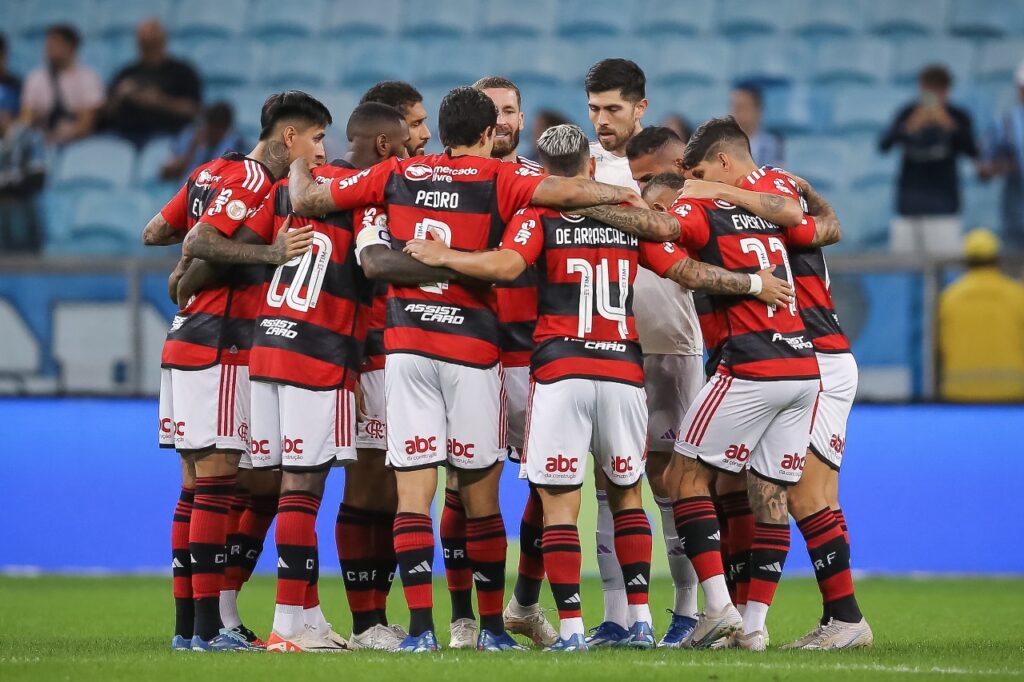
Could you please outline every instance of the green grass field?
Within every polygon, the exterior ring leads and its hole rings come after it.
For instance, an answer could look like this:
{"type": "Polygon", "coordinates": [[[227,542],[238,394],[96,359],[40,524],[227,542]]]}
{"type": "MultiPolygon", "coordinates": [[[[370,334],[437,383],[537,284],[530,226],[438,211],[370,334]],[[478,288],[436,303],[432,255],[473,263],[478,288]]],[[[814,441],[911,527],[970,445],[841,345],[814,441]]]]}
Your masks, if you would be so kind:
{"type": "MultiPolygon", "coordinates": [[[[517,654],[483,654],[476,651],[417,656],[359,652],[343,656],[171,653],[168,649],[172,614],[168,580],[148,577],[95,578],[61,577],[27,578],[0,577],[0,680],[215,680],[335,681],[414,682],[432,680],[486,682],[564,679],[613,680],[837,680],[950,678],[1019,679],[1024,677],[1024,580],[929,580],[863,579],[858,584],[861,603],[874,629],[877,642],[872,650],[845,652],[784,652],[775,649],[761,655],[740,651],[596,651],[585,655],[517,654]]],[[[817,591],[811,579],[784,579],[768,622],[773,642],[778,645],[805,633],[819,609],[817,591]]],[[[245,588],[239,601],[248,625],[264,634],[272,619],[273,580],[258,576],[245,588]]],[[[325,576],[320,588],[325,611],[342,635],[350,631],[339,577],[325,576]]],[[[592,578],[583,586],[587,623],[596,624],[600,616],[600,583],[592,578]]],[[[669,604],[671,596],[667,579],[655,580],[652,604],[669,604]]],[[[447,623],[446,594],[437,590],[437,623],[447,623]]],[[[396,619],[404,619],[400,588],[396,588],[391,612],[396,619]]],[[[656,614],[656,631],[664,630],[668,617],[664,611],[656,614]]]]}

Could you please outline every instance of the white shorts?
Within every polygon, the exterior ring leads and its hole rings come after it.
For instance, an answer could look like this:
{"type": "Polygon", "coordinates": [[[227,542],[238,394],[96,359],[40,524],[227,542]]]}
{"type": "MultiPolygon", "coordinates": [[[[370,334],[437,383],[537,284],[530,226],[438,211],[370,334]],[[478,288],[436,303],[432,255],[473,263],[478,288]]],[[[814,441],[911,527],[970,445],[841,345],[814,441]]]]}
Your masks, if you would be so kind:
{"type": "Polygon", "coordinates": [[[318,468],[328,464],[347,463],[356,459],[354,443],[356,414],[354,393],[345,389],[319,391],[255,380],[251,385],[253,422],[251,446],[252,467],[260,469],[280,467],[286,471],[299,471],[318,468]]]}
{"type": "Polygon", "coordinates": [[[174,448],[184,454],[206,450],[238,451],[242,453],[240,467],[251,468],[249,457],[250,427],[250,391],[248,366],[217,365],[198,370],[162,369],[159,402],[159,445],[165,448],[174,448]]]}
{"type": "Polygon", "coordinates": [[[522,367],[510,367],[504,368],[504,382],[507,425],[507,443],[509,447],[509,459],[518,462],[520,458],[519,452],[523,450],[526,418],[530,387],[530,369],[527,365],[522,367]]]}
{"type": "Polygon", "coordinates": [[[543,487],[578,487],[583,484],[588,453],[592,453],[613,486],[626,487],[634,485],[644,473],[646,462],[647,406],[644,389],[617,382],[577,378],[532,385],[526,432],[527,443],[523,458],[528,479],[532,484],[543,487]]]}
{"type": "Polygon", "coordinates": [[[848,353],[816,353],[821,375],[821,391],[812,429],[809,449],[820,459],[836,471],[840,470],[845,447],[848,418],[856,395],[858,383],[858,367],[853,355],[848,353]]]}
{"type": "Polygon", "coordinates": [[[366,412],[357,424],[356,439],[356,448],[365,449],[386,450],[386,431],[384,375],[384,369],[361,373],[360,382],[366,412]]]}
{"type": "Polygon", "coordinates": [[[505,410],[500,366],[482,369],[406,353],[396,353],[387,355],[385,376],[387,463],[397,470],[413,470],[447,463],[457,469],[474,470],[486,469],[506,459],[505,410]]]}
{"type": "Polygon", "coordinates": [[[677,453],[729,473],[738,473],[748,468],[761,477],[786,486],[799,482],[805,461],[812,421],[820,385],[819,380],[785,380],[751,381],[720,374],[716,374],[701,391],[685,416],[675,448],[677,453]]]}
{"type": "Polygon", "coordinates": [[[702,355],[676,355],[644,354],[644,379],[649,415],[647,432],[649,448],[652,452],[672,453],[677,437],[677,430],[690,406],[706,381],[702,355]]]}

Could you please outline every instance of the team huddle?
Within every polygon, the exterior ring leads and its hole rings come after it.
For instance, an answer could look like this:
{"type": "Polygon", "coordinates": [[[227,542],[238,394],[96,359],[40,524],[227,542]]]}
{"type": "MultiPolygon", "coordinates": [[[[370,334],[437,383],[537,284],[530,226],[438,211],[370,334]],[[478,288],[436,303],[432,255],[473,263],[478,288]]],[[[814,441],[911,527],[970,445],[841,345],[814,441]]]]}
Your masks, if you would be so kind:
{"type": "Polygon", "coordinates": [[[584,651],[593,647],[766,649],[766,618],[790,548],[790,515],[804,537],[822,597],[823,613],[807,635],[783,648],[836,649],[869,646],[873,636],[855,598],[846,525],[838,500],[838,480],[858,370],[833,308],[822,247],[840,241],[841,226],[829,202],[797,175],[753,163],[748,139],[731,117],[710,119],[685,141],[668,129],[640,125],[647,106],[644,72],[628,59],[604,59],[589,69],[584,85],[597,143],[575,125],[556,125],[540,135],[536,162],[517,155],[523,120],[520,90],[495,75],[447,93],[436,117],[444,154],[423,154],[430,137],[422,95],[410,84],[390,80],[371,87],[347,120],[348,153],[328,163],[322,142],[332,113],[309,94],[291,90],[269,97],[262,108],[260,141],[248,155],[233,152],[196,168],[180,191],[144,228],[146,245],[182,245],[182,256],[168,281],[168,294],[179,306],[163,349],[159,440],[181,455],[183,481],[171,533],[175,628],[171,649],[201,651],[344,652],[354,649],[419,652],[440,650],[433,615],[433,506],[439,466],[447,469],[440,535],[452,612],[449,647],[491,651],[524,650],[515,633],[550,651],[584,651]],[[315,526],[328,473],[344,465],[345,488],[336,523],[336,546],[354,628],[346,640],[327,622],[318,601],[319,547],[315,526]],[[604,622],[587,630],[582,617],[579,517],[582,487],[592,454],[598,506],[597,558],[603,584],[604,622]],[[236,597],[253,571],[276,517],[277,589],[273,626],[265,642],[241,622],[236,597]],[[648,598],[654,537],[640,489],[645,477],[657,501],[674,591],[670,627],[656,639],[648,598]],[[507,538],[498,485],[507,460],[517,464],[530,494],[520,522],[520,559],[513,594],[505,600],[507,538]],[[397,566],[409,612],[408,627],[389,622],[385,607],[397,566]],[[553,628],[539,606],[544,579],[549,582],[560,620],[553,628]]]}

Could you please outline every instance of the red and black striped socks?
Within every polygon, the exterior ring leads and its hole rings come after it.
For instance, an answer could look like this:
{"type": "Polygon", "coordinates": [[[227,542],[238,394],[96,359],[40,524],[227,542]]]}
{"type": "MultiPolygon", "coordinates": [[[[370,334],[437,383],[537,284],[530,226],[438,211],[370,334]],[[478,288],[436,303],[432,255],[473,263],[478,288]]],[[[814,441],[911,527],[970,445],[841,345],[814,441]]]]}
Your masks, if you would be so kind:
{"type": "Polygon", "coordinates": [[[195,615],[191,582],[192,578],[189,545],[190,522],[193,511],[194,489],[182,487],[172,520],[171,535],[172,565],[172,587],[175,604],[175,634],[190,640],[193,635],[195,615]]]}
{"type": "Polygon", "coordinates": [[[227,562],[226,538],[228,518],[236,483],[235,475],[197,477],[192,515],[189,525],[189,547],[191,566],[192,595],[194,600],[195,616],[194,634],[207,641],[213,639],[218,633],[221,626],[219,606],[219,598],[227,562]]]}
{"type": "Polygon", "coordinates": [[[274,628],[278,635],[287,638],[301,633],[304,627],[303,610],[307,602],[307,590],[318,574],[318,561],[317,540],[315,524],[321,501],[320,496],[307,491],[286,491],[280,496],[275,540],[278,552],[277,575],[277,589],[274,628]]]}
{"type": "Polygon", "coordinates": [[[444,505],[441,514],[439,531],[448,588],[451,601],[451,621],[465,618],[475,620],[472,603],[473,572],[467,550],[467,526],[465,510],[458,491],[446,488],[444,505]]]}
{"type": "Polygon", "coordinates": [[[726,521],[729,544],[725,566],[730,582],[734,587],[733,602],[738,606],[747,603],[750,584],[750,556],[754,532],[754,518],[747,491],[738,491],[721,495],[718,501],[726,521]]]}
{"type": "MultiPolygon", "coordinates": [[[[375,531],[372,512],[341,503],[336,522],[336,539],[340,566],[342,571],[347,600],[353,617],[353,633],[359,634],[379,623],[376,594],[376,563],[374,559],[375,543],[375,531]]],[[[391,544],[391,534],[389,529],[388,539],[391,544]]]]}
{"type": "Polygon", "coordinates": [[[580,580],[582,559],[578,528],[573,525],[552,525],[544,527],[542,545],[545,571],[549,580],[562,627],[563,637],[566,630],[566,621],[573,619],[579,623],[577,630],[581,635],[583,631],[581,603],[580,580]]]}
{"type": "Polygon", "coordinates": [[[798,521],[797,526],[804,538],[823,600],[825,620],[830,617],[840,621],[851,623],[859,622],[863,616],[856,601],[850,563],[850,553],[845,534],[833,511],[827,507],[798,521]]]}
{"type": "Polygon", "coordinates": [[[520,525],[520,556],[518,568],[518,575],[514,590],[514,596],[518,605],[527,607],[538,604],[544,575],[544,560],[542,548],[543,528],[543,509],[539,495],[531,485],[520,525]]]}
{"type": "Polygon", "coordinates": [[[649,589],[651,566],[652,542],[652,532],[649,520],[643,509],[627,509],[613,513],[615,550],[623,575],[629,614],[629,625],[641,621],[651,624],[651,616],[649,608],[649,589]]]}
{"type": "Polygon", "coordinates": [[[711,496],[694,496],[676,501],[673,505],[673,512],[678,535],[691,562],[704,591],[706,611],[714,613],[731,603],[725,581],[720,542],[720,528],[717,514],[711,496]]]}
{"type": "Polygon", "coordinates": [[[499,513],[482,517],[466,519],[466,547],[476,589],[481,629],[490,631],[492,634],[499,635],[504,632],[502,613],[504,602],[505,574],[507,547],[507,540],[502,515],[499,513]]]}
{"type": "Polygon", "coordinates": [[[432,614],[432,563],[434,551],[434,538],[430,515],[402,512],[396,515],[394,525],[394,546],[403,584],[403,589],[410,612],[410,621],[409,634],[415,636],[421,635],[424,631],[434,629],[432,614]]]}

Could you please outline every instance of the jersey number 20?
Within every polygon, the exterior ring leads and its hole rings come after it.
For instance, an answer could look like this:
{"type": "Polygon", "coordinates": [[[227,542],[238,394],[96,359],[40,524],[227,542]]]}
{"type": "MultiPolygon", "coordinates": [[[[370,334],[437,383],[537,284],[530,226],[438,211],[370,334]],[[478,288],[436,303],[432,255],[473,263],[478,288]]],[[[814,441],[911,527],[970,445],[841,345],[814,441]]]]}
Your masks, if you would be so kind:
{"type": "Polygon", "coordinates": [[[277,267],[267,294],[267,303],[272,307],[279,308],[285,305],[299,312],[305,312],[316,306],[333,249],[333,244],[327,236],[321,233],[312,232],[313,246],[301,256],[296,257],[277,267]],[[281,291],[281,282],[286,269],[294,269],[289,284],[281,291]]]}

